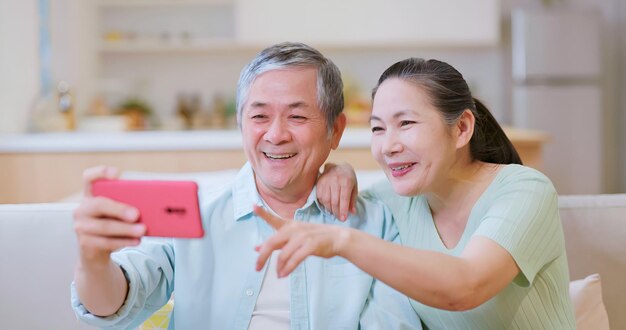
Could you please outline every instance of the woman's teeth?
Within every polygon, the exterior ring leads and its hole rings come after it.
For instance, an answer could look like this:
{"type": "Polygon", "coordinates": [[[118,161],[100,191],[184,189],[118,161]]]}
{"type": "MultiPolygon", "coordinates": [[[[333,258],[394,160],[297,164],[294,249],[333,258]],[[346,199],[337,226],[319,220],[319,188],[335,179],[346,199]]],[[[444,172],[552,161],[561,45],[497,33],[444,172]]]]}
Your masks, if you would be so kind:
{"type": "Polygon", "coordinates": [[[408,165],[404,165],[397,167],[393,167],[392,170],[395,171],[399,171],[407,168],[413,165],[414,164],[406,164],[408,165]]]}

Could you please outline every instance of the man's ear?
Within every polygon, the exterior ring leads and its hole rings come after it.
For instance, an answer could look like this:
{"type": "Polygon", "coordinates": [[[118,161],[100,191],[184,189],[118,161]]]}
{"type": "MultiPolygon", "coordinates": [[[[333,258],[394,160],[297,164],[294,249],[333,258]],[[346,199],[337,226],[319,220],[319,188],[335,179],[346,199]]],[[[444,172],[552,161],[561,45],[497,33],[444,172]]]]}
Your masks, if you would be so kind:
{"type": "Polygon", "coordinates": [[[457,138],[456,147],[460,149],[469,143],[473,134],[475,122],[475,117],[471,110],[466,109],[462,114],[455,125],[456,125],[455,133],[457,138]]]}
{"type": "Polygon", "coordinates": [[[341,113],[336,119],[333,126],[333,131],[331,139],[331,148],[334,150],[338,147],[343,133],[345,129],[347,120],[345,114],[341,113]]]}

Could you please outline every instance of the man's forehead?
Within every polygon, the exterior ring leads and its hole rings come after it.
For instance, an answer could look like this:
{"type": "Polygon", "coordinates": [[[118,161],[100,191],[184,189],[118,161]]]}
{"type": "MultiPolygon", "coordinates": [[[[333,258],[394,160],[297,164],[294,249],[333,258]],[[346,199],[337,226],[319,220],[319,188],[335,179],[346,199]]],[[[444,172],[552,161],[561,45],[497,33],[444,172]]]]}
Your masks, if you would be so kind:
{"type": "Polygon", "coordinates": [[[247,96],[246,104],[246,108],[262,108],[270,106],[278,106],[286,108],[308,108],[317,109],[318,98],[317,89],[317,77],[315,69],[311,67],[288,67],[284,68],[278,68],[264,72],[255,78],[250,87],[250,91],[247,96]]]}

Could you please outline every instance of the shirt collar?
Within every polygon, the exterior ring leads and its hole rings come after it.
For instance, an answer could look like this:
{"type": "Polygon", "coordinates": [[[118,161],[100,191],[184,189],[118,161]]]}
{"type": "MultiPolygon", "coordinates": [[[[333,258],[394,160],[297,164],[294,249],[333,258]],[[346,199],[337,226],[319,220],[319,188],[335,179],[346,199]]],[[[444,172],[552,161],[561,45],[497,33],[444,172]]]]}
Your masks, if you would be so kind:
{"type": "MultiPolygon", "coordinates": [[[[254,172],[248,161],[240,170],[236,176],[233,183],[232,190],[234,213],[234,217],[235,221],[244,220],[249,219],[253,212],[253,205],[263,206],[263,202],[261,197],[258,192],[255,181],[254,172]]],[[[316,187],[314,187],[308,197],[306,202],[299,210],[303,210],[313,206],[318,212],[327,213],[317,200],[316,195],[316,187]]]]}

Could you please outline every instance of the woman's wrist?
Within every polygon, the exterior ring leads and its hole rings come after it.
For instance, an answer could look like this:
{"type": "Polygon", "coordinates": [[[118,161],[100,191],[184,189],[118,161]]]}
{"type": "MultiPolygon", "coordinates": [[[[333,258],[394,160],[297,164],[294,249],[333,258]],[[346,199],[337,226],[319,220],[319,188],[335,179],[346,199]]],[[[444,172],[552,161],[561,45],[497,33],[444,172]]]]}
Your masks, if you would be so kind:
{"type": "Polygon", "coordinates": [[[335,248],[336,255],[347,259],[347,257],[350,253],[351,248],[354,246],[354,242],[357,231],[351,228],[338,227],[335,242],[337,242],[335,248]]]}

